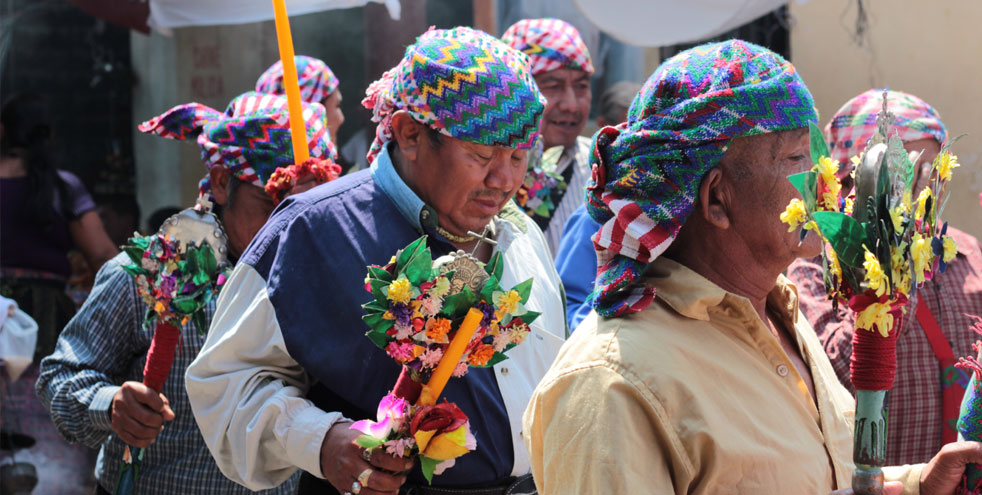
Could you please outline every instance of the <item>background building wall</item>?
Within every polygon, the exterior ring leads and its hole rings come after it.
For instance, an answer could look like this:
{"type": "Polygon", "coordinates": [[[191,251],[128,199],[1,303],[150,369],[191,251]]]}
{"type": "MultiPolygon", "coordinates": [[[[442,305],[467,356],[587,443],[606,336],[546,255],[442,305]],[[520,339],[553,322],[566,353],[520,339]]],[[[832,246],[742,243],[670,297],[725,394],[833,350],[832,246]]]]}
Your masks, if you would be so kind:
{"type": "Polygon", "coordinates": [[[825,0],[791,5],[793,22],[791,46],[791,58],[814,95],[824,124],[846,100],[870,88],[885,86],[915,94],[931,104],[940,112],[951,136],[967,133],[953,148],[963,166],[956,170],[949,205],[943,214],[953,225],[977,237],[982,237],[982,212],[979,205],[979,194],[982,188],[982,122],[977,92],[982,83],[982,39],[978,34],[978,22],[982,17],[982,3],[974,0],[954,0],[932,3],[921,0],[864,1],[868,14],[868,28],[861,47],[855,39],[857,13],[856,0],[825,0]]]}

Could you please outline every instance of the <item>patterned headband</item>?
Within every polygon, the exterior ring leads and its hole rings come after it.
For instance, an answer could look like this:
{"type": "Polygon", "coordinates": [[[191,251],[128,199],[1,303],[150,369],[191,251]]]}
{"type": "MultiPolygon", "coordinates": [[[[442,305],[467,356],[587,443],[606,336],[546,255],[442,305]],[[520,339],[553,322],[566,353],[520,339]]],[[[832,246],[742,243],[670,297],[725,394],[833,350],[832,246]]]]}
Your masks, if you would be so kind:
{"type": "Polygon", "coordinates": [[[577,29],[567,22],[552,18],[526,19],[519,21],[508,28],[502,36],[502,40],[513,48],[524,53],[528,56],[533,75],[565,67],[584,71],[591,75],[594,70],[589,52],[577,29]]]}
{"type": "MultiPolygon", "coordinates": [[[[286,97],[254,92],[247,92],[231,101],[224,113],[198,103],[181,104],[137,127],[142,132],[155,134],[168,139],[183,140],[195,138],[201,148],[202,159],[208,167],[222,166],[241,181],[264,187],[276,170],[294,165],[286,97]]],[[[303,114],[306,124],[308,145],[311,157],[328,160],[333,163],[337,155],[336,149],[327,132],[325,125],[326,110],[318,103],[303,103],[303,114]]],[[[210,195],[210,181],[207,175],[198,185],[202,195],[210,195]]]]}
{"type": "MultiPolygon", "coordinates": [[[[825,129],[826,138],[829,143],[832,158],[839,161],[842,166],[840,171],[843,176],[851,170],[849,159],[862,151],[877,130],[876,117],[882,109],[883,89],[871,89],[850,100],[840,108],[827,125],[825,129]]],[[[930,138],[935,139],[941,146],[947,141],[947,130],[938,112],[930,105],[916,96],[899,91],[887,90],[887,109],[897,117],[890,129],[890,134],[897,133],[903,142],[907,142],[930,138]]]]}
{"type": "Polygon", "coordinates": [[[373,121],[378,123],[376,137],[367,156],[370,163],[386,143],[392,139],[391,116],[397,110],[406,110],[418,121],[450,137],[486,145],[525,149],[531,147],[538,134],[538,128],[545,101],[531,75],[525,56],[485,33],[464,27],[447,30],[430,29],[406,49],[404,59],[369,86],[362,104],[373,111],[373,121]]]}
{"type": "MultiPolygon", "coordinates": [[[[331,69],[321,60],[309,56],[297,55],[295,60],[301,97],[302,101],[310,103],[321,103],[329,96],[335,92],[340,82],[331,69]]],[[[283,69],[281,61],[277,61],[261,75],[256,84],[256,91],[262,93],[285,95],[285,89],[283,85],[283,69]]]]}
{"type": "Polygon", "coordinates": [[[760,46],[737,40],[702,45],[673,56],[656,70],[633,101],[626,123],[600,130],[595,139],[592,161],[593,177],[588,185],[587,207],[591,217],[603,226],[593,238],[598,255],[598,273],[595,305],[600,315],[610,317],[640,311],[654,301],[655,288],[635,286],[647,265],[668,248],[691,213],[703,176],[718,164],[732,138],[803,128],[818,119],[813,98],[792,65],[780,56],[760,46]]]}

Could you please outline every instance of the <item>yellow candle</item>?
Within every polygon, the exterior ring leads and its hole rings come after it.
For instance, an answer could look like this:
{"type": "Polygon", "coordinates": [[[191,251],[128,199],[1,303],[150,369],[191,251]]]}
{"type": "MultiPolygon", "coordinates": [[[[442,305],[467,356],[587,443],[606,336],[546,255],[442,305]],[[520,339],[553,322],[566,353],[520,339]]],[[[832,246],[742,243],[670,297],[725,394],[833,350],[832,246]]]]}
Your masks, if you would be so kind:
{"type": "Polygon", "coordinates": [[[434,371],[428,383],[424,386],[417,404],[424,406],[435,404],[460,360],[469,342],[477,330],[484,315],[479,309],[471,308],[455,334],[437,367],[434,371]]]}
{"type": "Polygon", "coordinates": [[[283,81],[287,96],[291,134],[293,149],[294,163],[299,164],[305,162],[309,157],[298,82],[298,77],[295,62],[295,56],[291,33],[284,0],[273,0],[275,23],[281,60],[284,74],[283,81]]]}

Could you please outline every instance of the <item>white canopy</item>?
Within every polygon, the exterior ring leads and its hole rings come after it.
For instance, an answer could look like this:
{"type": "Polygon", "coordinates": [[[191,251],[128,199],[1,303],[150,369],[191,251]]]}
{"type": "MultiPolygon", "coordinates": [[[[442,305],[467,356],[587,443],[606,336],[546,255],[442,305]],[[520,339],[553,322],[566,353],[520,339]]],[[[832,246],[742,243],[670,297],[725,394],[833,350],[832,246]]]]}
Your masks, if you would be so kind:
{"type": "MultiPolygon", "coordinates": [[[[191,26],[240,24],[270,20],[273,18],[273,9],[271,0],[149,0],[150,14],[148,20],[149,27],[161,29],[191,26]]],[[[401,13],[400,0],[286,0],[286,7],[290,16],[306,14],[327,10],[360,7],[370,2],[383,3],[394,20],[399,20],[401,13]]]]}
{"type": "MultiPolygon", "coordinates": [[[[605,33],[627,44],[642,46],[664,46],[696,41],[713,37],[742,25],[786,4],[788,0],[573,0],[586,17],[605,33]]],[[[801,4],[808,0],[796,0],[801,4]]]]}

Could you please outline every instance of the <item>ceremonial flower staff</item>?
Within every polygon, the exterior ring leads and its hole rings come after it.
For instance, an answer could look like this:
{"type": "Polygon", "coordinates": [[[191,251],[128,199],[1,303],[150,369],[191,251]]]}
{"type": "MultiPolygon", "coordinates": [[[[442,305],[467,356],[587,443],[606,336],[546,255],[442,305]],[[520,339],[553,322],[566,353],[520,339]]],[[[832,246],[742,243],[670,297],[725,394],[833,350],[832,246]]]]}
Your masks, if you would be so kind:
{"type": "MultiPolygon", "coordinates": [[[[121,267],[136,279],[138,291],[149,309],[145,325],[154,327],[151,345],[147,352],[143,383],[159,394],[170,373],[182,326],[192,319],[202,333],[207,329],[203,312],[225,280],[229,266],[227,259],[227,237],[217,217],[202,209],[187,209],[168,219],[157,234],[145,237],[133,237],[123,250],[134,264],[121,267]]],[[[118,495],[130,495],[134,490],[144,449],[138,449],[134,455],[127,446],[124,451],[123,464],[115,490],[118,495]]]]}
{"type": "Polygon", "coordinates": [[[363,319],[372,329],[365,335],[403,367],[393,391],[379,402],[377,421],[357,421],[351,428],[365,433],[357,442],[368,450],[382,446],[387,453],[403,457],[419,456],[423,474],[428,481],[454,464],[456,458],[477,448],[467,417],[454,403],[436,403],[450,376],[463,377],[471,366],[486,368],[506,359],[505,352],[524,341],[530,330],[529,325],[540,315],[525,308],[534,281],[529,279],[506,291],[499,284],[504,268],[500,253],[496,253],[486,265],[461,251],[433,261],[424,236],[403,249],[385,266],[370,266],[365,286],[376,298],[364,306],[368,313],[363,319]]]}
{"type": "Polygon", "coordinates": [[[887,418],[886,397],[893,384],[896,368],[896,342],[905,306],[917,286],[930,278],[936,269],[942,272],[955,253],[954,241],[945,234],[947,225],[939,220],[944,207],[945,187],[957,162],[946,146],[934,161],[932,182],[916,199],[912,199],[915,159],[908,155],[898,137],[889,135],[888,129],[894,118],[887,110],[884,95],[884,107],[877,119],[878,131],[862,155],[851,160],[856,164],[855,191],[844,195],[837,174],[839,163],[830,158],[828,149],[820,130],[812,124],[810,131],[813,170],[788,177],[803,197],[792,201],[780,218],[794,229],[803,224],[802,237],[815,230],[832,248],[823,254],[826,288],[835,302],[843,301],[857,314],[850,370],[851,380],[857,392],[853,488],[857,494],[881,493],[883,483],[882,467],[885,463],[887,418]]]}

